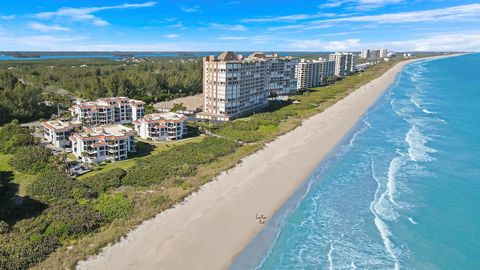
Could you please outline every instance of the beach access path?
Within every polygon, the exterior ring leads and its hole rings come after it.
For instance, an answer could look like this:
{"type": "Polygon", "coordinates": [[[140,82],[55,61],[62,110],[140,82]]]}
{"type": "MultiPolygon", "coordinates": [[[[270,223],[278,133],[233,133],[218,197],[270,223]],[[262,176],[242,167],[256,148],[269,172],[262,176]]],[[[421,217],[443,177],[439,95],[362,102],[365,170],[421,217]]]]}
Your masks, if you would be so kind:
{"type": "Polygon", "coordinates": [[[105,248],[97,255],[79,263],[77,269],[173,269],[177,270],[188,269],[226,269],[237,255],[249,244],[266,224],[260,224],[255,214],[264,214],[267,224],[269,219],[289,198],[308,177],[318,165],[342,139],[368,109],[394,81],[397,75],[405,65],[415,60],[400,62],[378,78],[361,87],[324,111],[303,121],[301,126],[269,143],[261,150],[245,158],[232,169],[219,175],[217,179],[205,185],[197,192],[191,195],[182,203],[157,215],[139,226],[126,235],[121,241],[105,248]]]}

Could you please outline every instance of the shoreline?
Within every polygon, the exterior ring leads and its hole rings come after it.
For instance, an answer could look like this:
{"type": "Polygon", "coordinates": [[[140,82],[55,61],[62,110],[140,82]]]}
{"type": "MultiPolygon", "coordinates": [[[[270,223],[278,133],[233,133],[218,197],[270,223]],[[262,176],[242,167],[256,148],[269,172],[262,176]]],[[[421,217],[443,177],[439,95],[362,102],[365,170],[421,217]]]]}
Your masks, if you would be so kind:
{"type": "MultiPolygon", "coordinates": [[[[394,81],[405,65],[417,61],[426,60],[430,58],[421,58],[400,62],[376,79],[362,86],[324,111],[304,120],[300,126],[268,143],[263,149],[244,158],[238,165],[226,172],[221,173],[216,179],[206,184],[197,192],[191,195],[182,203],[159,214],[155,217],[146,221],[130,232],[120,241],[103,249],[99,254],[77,264],[77,269],[156,269],[160,267],[167,269],[227,269],[235,259],[267,225],[258,223],[256,214],[264,214],[268,221],[298,190],[308,180],[309,176],[350,131],[360,118],[377,100],[394,81]]],[[[451,57],[456,55],[446,55],[433,58],[451,57]]]]}

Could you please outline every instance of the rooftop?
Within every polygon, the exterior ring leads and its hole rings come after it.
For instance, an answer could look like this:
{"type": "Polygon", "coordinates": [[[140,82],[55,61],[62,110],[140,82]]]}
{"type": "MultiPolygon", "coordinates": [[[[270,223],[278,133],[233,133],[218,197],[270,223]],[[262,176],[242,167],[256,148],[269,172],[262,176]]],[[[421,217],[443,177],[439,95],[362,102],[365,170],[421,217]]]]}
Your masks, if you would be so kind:
{"type": "Polygon", "coordinates": [[[289,56],[283,57],[277,54],[266,54],[263,52],[255,52],[251,53],[247,58],[243,55],[239,54],[235,54],[234,52],[230,51],[226,51],[217,56],[212,55],[210,56],[204,57],[205,61],[220,61],[224,62],[231,61],[248,61],[246,62],[255,61],[263,61],[276,59],[280,60],[285,59],[293,59],[289,56]]]}
{"type": "Polygon", "coordinates": [[[83,131],[78,133],[76,133],[72,136],[77,137],[83,138],[96,137],[100,137],[104,138],[109,137],[114,137],[131,136],[135,135],[135,131],[132,129],[122,125],[117,124],[114,124],[110,125],[104,125],[96,127],[91,128],[87,128],[83,131]]]}
{"type": "Polygon", "coordinates": [[[68,121],[54,120],[50,120],[41,123],[43,127],[57,131],[65,131],[70,130],[76,127],[80,127],[81,125],[81,123],[77,121],[68,121]]]}
{"type": "Polygon", "coordinates": [[[106,98],[100,98],[95,101],[79,101],[72,107],[87,108],[108,107],[112,107],[111,103],[127,103],[133,105],[142,105],[146,104],[143,101],[139,100],[131,99],[127,97],[108,97],[106,98]]]}
{"type": "Polygon", "coordinates": [[[165,113],[158,113],[148,114],[146,115],[142,118],[134,122],[160,122],[177,121],[181,121],[186,119],[187,118],[185,115],[171,112],[167,112],[165,113]]]}

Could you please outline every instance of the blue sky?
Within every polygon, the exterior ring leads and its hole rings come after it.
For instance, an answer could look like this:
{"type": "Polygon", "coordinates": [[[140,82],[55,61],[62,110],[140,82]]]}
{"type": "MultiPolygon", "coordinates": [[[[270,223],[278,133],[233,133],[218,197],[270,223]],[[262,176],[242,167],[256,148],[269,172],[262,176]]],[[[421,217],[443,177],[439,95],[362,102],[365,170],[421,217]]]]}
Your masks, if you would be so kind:
{"type": "Polygon", "coordinates": [[[239,0],[182,1],[166,0],[134,0],[114,1],[62,0],[50,1],[40,0],[22,1],[2,2],[0,10],[0,50],[20,50],[125,51],[217,51],[222,50],[313,51],[358,50],[364,48],[384,47],[394,50],[480,50],[480,2],[465,0],[324,0],[320,1],[268,0],[245,1],[239,0]]]}

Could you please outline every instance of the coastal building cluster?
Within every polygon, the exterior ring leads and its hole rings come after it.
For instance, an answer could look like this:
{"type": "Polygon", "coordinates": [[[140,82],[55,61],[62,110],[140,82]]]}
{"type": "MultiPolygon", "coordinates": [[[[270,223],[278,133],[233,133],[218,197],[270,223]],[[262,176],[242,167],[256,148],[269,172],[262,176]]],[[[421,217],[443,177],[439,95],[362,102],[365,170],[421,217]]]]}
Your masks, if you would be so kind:
{"type": "Polygon", "coordinates": [[[336,77],[341,78],[355,73],[358,62],[358,54],[346,52],[339,52],[329,55],[328,59],[308,60],[303,59],[299,60],[291,57],[281,57],[277,54],[266,54],[262,52],[256,52],[246,56],[226,51],[218,56],[211,55],[203,58],[203,110],[195,116],[200,119],[227,121],[260,110],[267,106],[269,97],[294,93],[299,90],[312,87],[316,87],[327,84],[329,78],[336,77]]]}
{"type": "Polygon", "coordinates": [[[360,58],[363,59],[379,60],[388,58],[394,55],[394,53],[392,52],[388,52],[388,50],[384,48],[380,49],[363,49],[360,54],[360,58]]]}
{"type": "Polygon", "coordinates": [[[218,121],[228,121],[260,110],[267,106],[270,98],[288,99],[288,95],[304,89],[326,85],[335,80],[363,71],[378,62],[377,60],[387,56],[388,52],[385,48],[377,50],[364,50],[360,53],[340,52],[329,54],[327,58],[309,59],[299,59],[260,52],[255,52],[248,55],[236,54],[230,51],[226,51],[217,56],[212,55],[203,58],[203,95],[183,97],[170,101],[159,102],[153,106],[157,113],[145,114],[145,102],[125,97],[114,97],[102,98],[92,101],[77,101],[69,110],[72,118],[67,121],[57,120],[46,121],[41,124],[44,139],[54,147],[69,151],[84,163],[94,163],[106,161],[117,161],[127,159],[130,153],[136,152],[135,140],[156,141],[169,141],[182,139],[187,132],[186,120],[203,119],[218,121]],[[373,61],[365,61],[358,65],[359,57],[373,61]]]}
{"type": "Polygon", "coordinates": [[[135,140],[136,135],[145,140],[160,141],[168,141],[181,139],[186,133],[185,123],[186,115],[168,112],[149,114],[145,115],[144,102],[124,97],[113,97],[111,98],[102,98],[95,101],[83,101],[73,105],[70,109],[72,119],[67,121],[57,120],[52,120],[41,123],[44,139],[55,147],[69,150],[80,160],[85,163],[96,163],[104,161],[117,161],[127,159],[129,154],[136,151],[135,140]],[[133,124],[134,128],[129,127],[125,124],[133,124]]]}

